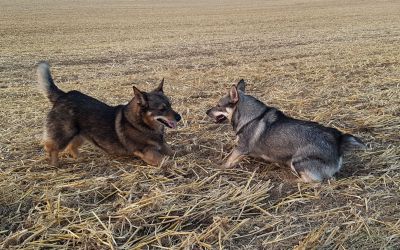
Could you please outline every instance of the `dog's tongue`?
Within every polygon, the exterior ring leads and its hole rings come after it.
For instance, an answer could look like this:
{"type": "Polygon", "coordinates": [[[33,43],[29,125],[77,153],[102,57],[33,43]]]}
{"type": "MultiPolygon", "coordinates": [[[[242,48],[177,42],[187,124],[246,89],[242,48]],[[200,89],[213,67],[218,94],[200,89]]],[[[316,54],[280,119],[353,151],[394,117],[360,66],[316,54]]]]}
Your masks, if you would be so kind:
{"type": "Polygon", "coordinates": [[[171,128],[175,129],[176,127],[176,122],[174,121],[169,121],[168,119],[168,124],[171,128]]]}

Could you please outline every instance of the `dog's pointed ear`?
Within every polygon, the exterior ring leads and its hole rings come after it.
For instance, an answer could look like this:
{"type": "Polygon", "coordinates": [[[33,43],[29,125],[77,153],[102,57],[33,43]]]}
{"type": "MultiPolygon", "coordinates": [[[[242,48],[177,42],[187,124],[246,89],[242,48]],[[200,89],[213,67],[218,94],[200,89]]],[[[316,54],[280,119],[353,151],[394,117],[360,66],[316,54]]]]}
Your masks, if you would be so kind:
{"type": "Polygon", "coordinates": [[[245,92],[245,88],[246,82],[245,83],[244,79],[242,79],[237,83],[236,87],[237,85],[237,89],[243,92],[245,92]]]}
{"type": "Polygon", "coordinates": [[[236,86],[234,85],[232,85],[232,86],[229,93],[230,97],[232,103],[234,103],[238,102],[239,98],[239,94],[236,86]]]}
{"type": "Polygon", "coordinates": [[[163,92],[164,78],[163,78],[160,83],[158,87],[152,91],[156,92],[163,92]]]}
{"type": "Polygon", "coordinates": [[[142,106],[147,106],[147,100],[145,94],[139,90],[139,89],[134,86],[133,85],[134,96],[136,103],[137,103],[142,106]]]}

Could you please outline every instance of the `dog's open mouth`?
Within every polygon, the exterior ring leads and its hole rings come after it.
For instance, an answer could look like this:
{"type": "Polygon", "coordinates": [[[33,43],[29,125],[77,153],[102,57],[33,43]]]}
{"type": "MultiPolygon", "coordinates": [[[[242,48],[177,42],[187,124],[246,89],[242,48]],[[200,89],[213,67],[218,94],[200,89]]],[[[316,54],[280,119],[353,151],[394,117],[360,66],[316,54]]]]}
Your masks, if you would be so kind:
{"type": "Polygon", "coordinates": [[[219,115],[215,117],[215,121],[216,123],[220,123],[224,122],[227,118],[223,115],[219,115]]]}
{"type": "Polygon", "coordinates": [[[176,127],[176,123],[177,122],[168,120],[161,118],[157,118],[157,122],[158,121],[164,125],[170,128],[171,128],[175,129],[176,127]]]}

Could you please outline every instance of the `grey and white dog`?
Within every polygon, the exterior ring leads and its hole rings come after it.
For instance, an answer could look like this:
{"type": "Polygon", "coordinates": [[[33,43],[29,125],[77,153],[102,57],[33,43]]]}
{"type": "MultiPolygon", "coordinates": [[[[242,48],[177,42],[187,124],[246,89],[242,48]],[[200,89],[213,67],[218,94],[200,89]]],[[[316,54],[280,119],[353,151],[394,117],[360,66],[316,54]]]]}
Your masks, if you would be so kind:
{"type": "Polygon", "coordinates": [[[216,106],[206,111],[207,115],[214,119],[216,123],[220,123],[229,120],[236,134],[238,143],[229,156],[224,166],[226,168],[232,167],[240,161],[244,156],[250,156],[264,159],[269,162],[275,162],[287,165],[305,182],[320,181],[331,178],[334,174],[340,170],[342,162],[342,157],[345,151],[350,149],[365,148],[365,144],[361,140],[354,136],[349,134],[345,134],[334,128],[326,127],[314,122],[295,119],[288,116],[274,107],[270,107],[266,105],[252,96],[245,94],[245,83],[242,78],[237,85],[233,85],[228,94],[221,98],[216,106]]]}

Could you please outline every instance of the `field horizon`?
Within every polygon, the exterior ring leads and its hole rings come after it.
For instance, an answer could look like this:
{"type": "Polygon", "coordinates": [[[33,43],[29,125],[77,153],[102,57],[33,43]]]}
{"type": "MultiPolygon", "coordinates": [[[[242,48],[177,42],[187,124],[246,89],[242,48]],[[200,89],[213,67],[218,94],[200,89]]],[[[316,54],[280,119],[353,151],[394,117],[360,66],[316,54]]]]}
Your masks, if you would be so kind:
{"type": "Polygon", "coordinates": [[[4,1],[0,2],[0,103],[0,247],[10,249],[287,249],[399,249],[400,242],[400,2],[393,0],[376,1],[368,0],[345,1],[301,0],[266,1],[252,0],[193,1],[173,0],[168,1],[42,0],[4,1]],[[50,105],[37,88],[35,71],[37,62],[49,61],[56,85],[65,90],[78,90],[111,105],[125,103],[132,98],[132,84],[144,91],[151,91],[165,77],[164,91],[171,99],[173,108],[184,117],[176,130],[167,129],[167,141],[177,150],[184,148],[186,153],[180,153],[173,157],[174,165],[165,167],[151,167],[134,157],[117,157],[108,155],[88,143],[82,147],[82,157],[77,160],[62,155],[59,167],[51,167],[41,144],[43,121],[50,105]],[[235,136],[229,124],[214,124],[204,113],[241,78],[246,79],[248,93],[296,118],[314,121],[360,137],[368,146],[368,150],[351,152],[345,155],[343,168],[333,180],[320,184],[300,184],[288,168],[247,157],[237,168],[222,170],[218,167],[234,146],[235,136]]]}

